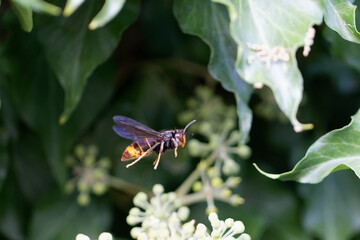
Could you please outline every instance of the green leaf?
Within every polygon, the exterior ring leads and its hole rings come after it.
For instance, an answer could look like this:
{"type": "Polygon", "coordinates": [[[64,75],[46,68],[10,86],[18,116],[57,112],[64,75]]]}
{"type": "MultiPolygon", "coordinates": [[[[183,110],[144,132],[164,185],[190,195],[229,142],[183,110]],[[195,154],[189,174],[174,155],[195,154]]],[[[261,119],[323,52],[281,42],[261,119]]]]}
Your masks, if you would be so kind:
{"type": "Polygon", "coordinates": [[[211,50],[211,55],[208,68],[212,76],[219,81],[220,81],[225,89],[234,93],[237,101],[237,108],[239,119],[239,126],[242,133],[240,142],[243,143],[247,142],[252,120],[252,114],[247,104],[250,98],[252,92],[252,88],[242,80],[236,72],[235,66],[236,54],[236,44],[232,39],[229,30],[229,18],[224,6],[205,0],[194,1],[190,0],[176,0],[174,3],[174,13],[179,23],[182,30],[186,33],[198,36],[206,43],[208,44],[211,50]]]}
{"type": "Polygon", "coordinates": [[[10,1],[11,5],[11,7],[17,16],[19,20],[21,26],[23,30],[30,33],[33,27],[33,23],[32,10],[30,7],[24,6],[15,1],[10,1]]]}
{"type": "Polygon", "coordinates": [[[42,0],[12,0],[13,2],[17,2],[18,4],[23,6],[25,8],[29,8],[33,10],[34,11],[43,12],[52,15],[56,16],[61,14],[61,8],[60,8],[57,6],[49,3],[42,0]]]}
{"type": "Polygon", "coordinates": [[[324,18],[326,23],[330,28],[339,33],[340,36],[345,39],[356,43],[360,43],[360,33],[356,30],[355,15],[356,6],[348,1],[338,0],[326,0],[325,5],[324,18]]]}
{"type": "Polygon", "coordinates": [[[86,208],[80,207],[74,199],[65,199],[58,196],[51,199],[46,199],[35,208],[34,215],[30,225],[30,235],[29,239],[38,240],[74,239],[79,232],[88,235],[92,239],[96,239],[99,234],[109,227],[109,225],[111,214],[110,209],[104,204],[93,204],[86,208]]]}
{"type": "Polygon", "coordinates": [[[313,125],[301,124],[296,117],[299,105],[302,98],[303,84],[303,80],[297,65],[295,54],[298,48],[304,45],[304,41],[306,34],[314,24],[320,24],[323,16],[321,6],[317,3],[310,0],[302,1],[293,1],[277,0],[269,2],[265,0],[259,1],[216,0],[228,6],[230,18],[230,31],[237,44],[237,54],[236,69],[240,76],[247,82],[256,86],[268,85],[272,90],[275,98],[280,108],[293,124],[295,131],[300,131],[311,128],[313,125]]]}
{"type": "Polygon", "coordinates": [[[313,233],[318,239],[337,240],[344,240],[351,239],[359,231],[360,225],[360,208],[358,203],[360,200],[360,191],[358,187],[359,181],[351,172],[338,172],[325,179],[322,183],[315,185],[301,185],[301,191],[305,204],[305,210],[303,216],[303,223],[307,232],[313,233]]]}
{"type": "Polygon", "coordinates": [[[125,2],[125,0],[105,0],[105,2],[101,10],[100,11],[90,23],[89,25],[89,29],[94,30],[98,28],[103,26],[113,19],[121,10],[125,2]]]}
{"type": "MultiPolygon", "coordinates": [[[[360,60],[358,56],[359,56],[360,52],[360,46],[359,44],[346,41],[333,31],[332,31],[328,28],[326,28],[324,32],[325,34],[326,39],[330,42],[331,42],[331,54],[337,58],[344,62],[353,68],[360,72],[360,60]]],[[[360,17],[358,14],[356,17],[356,21],[360,21],[360,17]]]]}
{"type": "Polygon", "coordinates": [[[56,18],[49,18],[43,19],[39,34],[39,38],[46,50],[48,60],[53,68],[65,92],[65,99],[64,110],[60,117],[59,122],[62,124],[66,122],[80,101],[82,93],[88,78],[94,70],[110,56],[118,44],[122,33],[126,26],[133,22],[137,16],[139,7],[138,1],[130,1],[124,7],[122,14],[119,14],[111,23],[96,31],[91,31],[86,27],[90,21],[92,16],[97,9],[95,5],[99,1],[89,0],[77,12],[77,13],[66,19],[56,18]]]}
{"type": "MultiPolygon", "coordinates": [[[[63,185],[67,177],[67,173],[64,160],[74,144],[78,139],[96,118],[115,90],[115,74],[117,67],[110,64],[105,64],[98,68],[90,78],[79,106],[67,124],[60,126],[58,123],[58,117],[62,110],[62,104],[64,100],[62,89],[56,78],[54,73],[45,59],[45,54],[33,33],[27,34],[22,31],[18,30],[10,35],[7,50],[4,54],[6,60],[6,64],[11,71],[8,79],[4,78],[0,78],[0,84],[1,88],[5,94],[0,95],[6,99],[4,103],[12,101],[14,106],[7,107],[8,111],[14,108],[25,125],[39,136],[45,157],[54,177],[59,185],[63,185]]],[[[17,134],[11,127],[11,125],[7,124],[7,134],[13,136],[17,134]]],[[[13,122],[5,118],[9,124],[13,122]]],[[[18,134],[22,134],[21,130],[18,134]]]]}
{"type": "Polygon", "coordinates": [[[9,239],[25,239],[23,227],[27,222],[24,212],[28,209],[28,205],[25,201],[24,196],[18,191],[19,187],[16,180],[14,176],[8,175],[4,185],[0,192],[0,230],[2,238],[9,239]]]}
{"type": "Polygon", "coordinates": [[[326,134],[316,141],[308,150],[304,158],[296,164],[293,170],[280,174],[270,174],[262,171],[255,165],[256,168],[264,175],[272,179],[287,180],[292,180],[304,183],[317,183],[321,181],[332,172],[345,169],[352,169],[359,178],[360,176],[360,110],[353,117],[351,123],[347,126],[341,129],[334,130],[326,134]]]}
{"type": "Polygon", "coordinates": [[[82,3],[84,3],[85,0],[67,0],[63,13],[63,15],[67,17],[69,16],[80,7],[82,3]]]}

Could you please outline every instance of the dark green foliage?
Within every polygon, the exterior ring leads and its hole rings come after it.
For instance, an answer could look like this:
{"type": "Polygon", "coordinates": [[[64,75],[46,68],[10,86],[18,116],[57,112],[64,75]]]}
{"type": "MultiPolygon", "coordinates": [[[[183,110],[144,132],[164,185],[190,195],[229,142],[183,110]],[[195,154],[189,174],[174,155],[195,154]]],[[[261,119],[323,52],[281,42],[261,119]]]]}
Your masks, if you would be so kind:
{"type": "MultiPolygon", "coordinates": [[[[67,17],[58,16],[66,1],[55,1],[54,6],[40,0],[14,1],[1,3],[0,13],[0,239],[61,240],[75,239],[76,233],[84,233],[94,239],[102,232],[109,231],[117,238],[130,238],[130,229],[125,220],[131,207],[133,197],[138,191],[150,192],[154,184],[161,183],[167,192],[176,190],[204,158],[218,163],[211,157],[228,160],[227,170],[239,183],[227,193],[244,198],[245,204],[233,206],[220,201],[215,203],[220,219],[230,217],[243,221],[252,239],[280,240],[317,239],[336,240],[359,239],[360,226],[359,155],[360,54],[359,37],[355,22],[358,17],[355,6],[342,0],[305,1],[299,2],[276,0],[269,5],[269,1],[206,0],[142,1],[129,0],[112,15],[100,15],[102,27],[90,31],[89,25],[102,8],[103,1],[86,0],[67,17]],[[156,130],[182,128],[193,118],[199,120],[188,129],[196,134],[188,137],[185,149],[179,149],[177,159],[171,150],[162,156],[158,170],[154,171],[152,164],[156,155],[152,154],[127,170],[120,160],[124,148],[132,142],[121,138],[111,130],[113,115],[128,116],[156,130]],[[305,58],[302,53],[306,33],[313,24],[317,32],[309,56],[305,58]],[[278,61],[259,57],[259,49],[285,51],[285,58],[278,61]],[[227,138],[232,139],[217,152],[211,155],[227,138]],[[310,130],[311,126],[299,122],[314,123],[314,130],[298,133],[294,131],[310,130]],[[87,151],[97,150],[92,154],[81,155],[81,147],[87,151]],[[253,162],[263,170],[264,177],[252,166],[253,162]],[[95,179],[106,185],[86,185],[95,179]],[[74,165],[74,156],[82,163],[74,165]],[[272,179],[289,180],[293,182],[276,181],[272,179]]],[[[198,203],[190,206],[192,218],[204,223],[206,204],[198,203]]],[[[221,178],[209,170],[204,176],[221,178]]],[[[189,184],[182,192],[192,191],[189,184]]]]}

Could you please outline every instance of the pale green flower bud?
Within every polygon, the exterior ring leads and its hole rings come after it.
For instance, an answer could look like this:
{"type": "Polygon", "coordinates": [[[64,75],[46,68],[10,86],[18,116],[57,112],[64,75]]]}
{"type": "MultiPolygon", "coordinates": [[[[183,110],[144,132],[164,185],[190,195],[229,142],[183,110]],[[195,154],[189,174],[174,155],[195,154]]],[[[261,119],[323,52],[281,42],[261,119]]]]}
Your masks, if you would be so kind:
{"type": "Polygon", "coordinates": [[[113,238],[111,234],[107,232],[104,232],[100,234],[98,238],[98,240],[113,240],[113,238]]]}
{"type": "Polygon", "coordinates": [[[168,195],[169,198],[168,201],[172,202],[176,200],[177,198],[177,197],[176,193],[172,192],[169,192],[168,195]]]}
{"type": "Polygon", "coordinates": [[[104,178],[105,174],[105,172],[100,168],[96,168],[93,173],[93,177],[97,180],[99,180],[103,178],[104,178]]]}
{"type": "Polygon", "coordinates": [[[192,186],[193,191],[196,192],[200,192],[202,189],[202,182],[200,181],[196,181],[192,186]]]}
{"type": "Polygon", "coordinates": [[[209,167],[207,170],[207,175],[208,173],[209,177],[213,178],[216,177],[216,171],[214,167],[209,167]]]}
{"type": "Polygon", "coordinates": [[[215,239],[220,239],[221,235],[221,232],[219,230],[215,229],[211,232],[211,237],[215,239]]]}
{"type": "Polygon", "coordinates": [[[232,227],[234,223],[234,219],[230,218],[228,218],[225,220],[225,224],[227,228],[231,228],[232,227]]]}
{"type": "Polygon", "coordinates": [[[231,196],[232,192],[229,188],[224,188],[221,192],[221,196],[225,199],[227,199],[231,196]]]}
{"type": "Polygon", "coordinates": [[[182,206],[184,207],[180,207],[177,212],[177,214],[180,220],[183,221],[184,221],[189,217],[190,213],[190,209],[188,207],[182,206]]]}
{"type": "Polygon", "coordinates": [[[243,146],[238,146],[238,150],[237,152],[238,156],[242,157],[240,158],[244,158],[246,159],[250,157],[251,153],[251,148],[245,145],[241,145],[243,146]]]}
{"type": "Polygon", "coordinates": [[[83,178],[82,178],[78,181],[77,185],[78,191],[81,192],[88,192],[90,190],[90,186],[88,182],[83,178]]]}
{"type": "Polygon", "coordinates": [[[101,195],[105,193],[106,192],[106,188],[107,189],[105,184],[101,182],[97,182],[92,186],[92,190],[95,195],[101,195]]]}
{"type": "Polygon", "coordinates": [[[75,240],[90,240],[90,239],[87,235],[81,234],[77,234],[75,240]]]}
{"type": "Polygon", "coordinates": [[[173,212],[169,218],[168,221],[169,219],[169,223],[173,224],[177,224],[180,223],[180,220],[177,214],[173,212]]]}
{"type": "Polygon", "coordinates": [[[244,199],[237,194],[234,194],[234,195],[230,197],[230,200],[231,204],[234,204],[232,205],[237,206],[244,203],[244,199]]]}
{"type": "Polygon", "coordinates": [[[84,165],[87,167],[93,166],[95,162],[95,156],[89,155],[88,155],[84,157],[84,165]]]}
{"type": "Polygon", "coordinates": [[[140,206],[140,207],[144,205],[147,201],[147,196],[144,192],[140,192],[136,194],[133,200],[134,205],[136,206],[140,206]]]}
{"type": "Polygon", "coordinates": [[[174,201],[174,203],[173,203],[175,208],[178,208],[182,206],[183,204],[180,198],[176,198],[174,201]]]}
{"type": "Polygon", "coordinates": [[[182,230],[187,234],[192,234],[195,230],[194,223],[195,225],[195,220],[192,220],[186,223],[182,226],[182,230]]]}
{"type": "Polygon", "coordinates": [[[191,141],[189,141],[187,148],[190,155],[196,157],[200,157],[204,156],[209,152],[209,148],[208,144],[203,143],[199,141],[196,139],[191,139],[191,141]]]}
{"type": "Polygon", "coordinates": [[[220,225],[220,220],[218,219],[218,215],[214,212],[212,212],[210,213],[208,218],[213,228],[218,228],[220,225]]]}
{"type": "Polygon", "coordinates": [[[201,223],[199,223],[196,227],[196,229],[194,235],[195,239],[204,239],[206,237],[206,233],[207,229],[205,225],[201,223]]]}
{"type": "Polygon", "coordinates": [[[244,224],[240,221],[235,221],[232,227],[233,230],[235,234],[242,233],[244,232],[245,228],[244,224]]]}
{"type": "Polygon", "coordinates": [[[126,217],[126,221],[129,225],[133,226],[141,222],[142,218],[139,217],[134,215],[130,215],[126,217]]]}
{"type": "Polygon", "coordinates": [[[240,168],[240,165],[233,160],[229,158],[224,161],[224,164],[222,168],[222,171],[225,175],[230,176],[228,175],[233,175],[239,172],[240,168]]]}
{"type": "Polygon", "coordinates": [[[222,186],[223,182],[223,180],[219,177],[215,177],[211,179],[211,185],[215,188],[220,188],[222,186]]]}
{"type": "Polygon", "coordinates": [[[153,223],[154,223],[153,219],[155,218],[151,216],[149,217],[151,218],[145,218],[142,222],[141,226],[146,229],[151,228],[153,223]]]}
{"type": "Polygon", "coordinates": [[[234,188],[238,186],[241,181],[241,178],[239,177],[234,177],[232,176],[227,179],[227,183],[230,185],[228,186],[234,188]]]}
{"type": "Polygon", "coordinates": [[[245,233],[244,233],[240,235],[239,240],[251,240],[251,239],[250,235],[249,235],[245,233]]]}
{"type": "Polygon", "coordinates": [[[218,212],[218,208],[217,210],[216,206],[209,206],[208,208],[207,206],[206,213],[208,215],[212,213],[217,213],[218,212]]]}
{"type": "Polygon", "coordinates": [[[152,190],[155,195],[161,195],[164,191],[164,187],[160,184],[156,184],[154,185],[152,190]]]}
{"type": "Polygon", "coordinates": [[[137,239],[139,235],[143,232],[142,228],[138,227],[135,227],[131,229],[130,234],[133,239],[137,239]]]}
{"type": "Polygon", "coordinates": [[[130,215],[135,216],[139,216],[141,212],[141,210],[139,208],[135,207],[134,207],[130,209],[129,214],[130,215]]]}
{"type": "Polygon", "coordinates": [[[76,157],[79,157],[77,158],[82,159],[85,155],[85,147],[82,145],[77,145],[74,150],[76,157]]]}
{"type": "Polygon", "coordinates": [[[144,232],[143,232],[139,234],[137,238],[137,240],[149,240],[149,239],[146,233],[144,232]]]}
{"type": "Polygon", "coordinates": [[[90,202],[90,197],[88,193],[80,193],[77,198],[77,201],[80,206],[87,206],[90,202]]]}
{"type": "Polygon", "coordinates": [[[201,170],[205,170],[207,167],[207,163],[204,161],[200,161],[197,166],[198,169],[201,170]]]}

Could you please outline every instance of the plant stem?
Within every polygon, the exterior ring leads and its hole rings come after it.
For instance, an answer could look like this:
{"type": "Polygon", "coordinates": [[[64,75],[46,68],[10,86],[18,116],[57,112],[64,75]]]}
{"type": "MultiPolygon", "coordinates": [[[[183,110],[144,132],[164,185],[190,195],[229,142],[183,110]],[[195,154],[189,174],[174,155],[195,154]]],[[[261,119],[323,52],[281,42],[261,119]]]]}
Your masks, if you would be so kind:
{"type": "MultiPolygon", "coordinates": [[[[185,196],[190,190],[192,186],[193,183],[198,179],[199,179],[200,175],[202,168],[201,170],[198,166],[182,184],[178,187],[176,191],[175,191],[178,196],[181,197],[185,196]]],[[[211,165],[215,160],[219,150],[219,148],[216,148],[209,157],[205,160],[204,161],[207,166],[211,165]]]]}

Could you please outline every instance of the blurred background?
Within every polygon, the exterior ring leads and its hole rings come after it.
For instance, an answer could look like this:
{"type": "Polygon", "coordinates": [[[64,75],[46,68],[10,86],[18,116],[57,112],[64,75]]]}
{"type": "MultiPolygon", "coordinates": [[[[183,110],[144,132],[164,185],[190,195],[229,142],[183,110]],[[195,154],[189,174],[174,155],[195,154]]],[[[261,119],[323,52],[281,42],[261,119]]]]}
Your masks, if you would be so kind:
{"type": "MultiPolygon", "coordinates": [[[[139,190],[149,191],[155,183],[161,183],[167,191],[174,191],[194,169],[200,158],[190,156],[187,148],[179,149],[177,159],[171,151],[163,155],[158,169],[154,172],[152,164],[155,154],[145,158],[129,169],[125,168],[126,163],[120,161],[122,153],[131,142],[116,135],[112,129],[112,117],[116,115],[128,116],[156,130],[182,128],[187,124],[185,115],[190,111],[195,117],[203,110],[209,117],[220,113],[209,103],[215,99],[223,106],[236,108],[236,102],[233,94],[225,90],[207,71],[210,51],[207,45],[197,37],[182,33],[172,11],[172,1],[142,1],[139,16],[126,29],[108,58],[90,74],[79,103],[65,124],[59,125],[59,118],[64,109],[64,92],[51,63],[47,58],[52,49],[57,51],[56,26],[64,20],[41,14],[34,14],[34,30],[28,34],[22,30],[16,16],[7,2],[3,1],[0,10],[0,96],[1,100],[0,121],[0,239],[74,239],[76,234],[82,232],[95,239],[101,231],[112,232],[117,239],[129,239],[131,227],[125,221],[132,204],[132,199],[139,190]],[[88,150],[96,160],[103,160],[104,167],[113,177],[127,182],[118,184],[118,188],[99,188],[93,193],[79,197],[82,187],[71,181],[77,173],[76,157],[83,156],[88,150]]],[[[271,180],[258,173],[251,163],[255,163],[268,172],[277,173],[288,171],[304,156],[309,146],[321,136],[330,131],[347,125],[358,109],[360,98],[359,66],[350,66],[343,60],[332,56],[330,40],[324,37],[327,29],[323,24],[317,28],[317,33],[311,54],[306,58],[298,54],[298,63],[304,79],[304,96],[298,115],[299,121],[314,124],[314,130],[295,134],[292,126],[279,109],[270,90],[266,87],[255,91],[249,104],[254,116],[248,146],[252,153],[246,157],[233,157],[241,166],[238,174],[243,180],[235,191],[245,199],[245,203],[236,207],[220,202],[216,204],[221,218],[231,217],[243,221],[252,239],[360,239],[360,191],[358,187],[358,178],[349,170],[334,173],[319,184],[311,185],[271,180]]],[[[190,206],[192,218],[199,222],[206,222],[205,202],[190,206]]],[[[74,15],[73,19],[84,13],[92,2],[88,0],[74,15]]],[[[189,129],[196,134],[190,138],[203,139],[201,135],[196,135],[197,122],[189,129]]],[[[61,66],[66,72],[73,62],[61,66]]],[[[92,11],[96,13],[101,8],[95,4],[92,11]]],[[[82,46],[82,54],[86,57],[86,47],[82,46]]],[[[236,115],[232,119],[238,122],[236,115]]]]}

